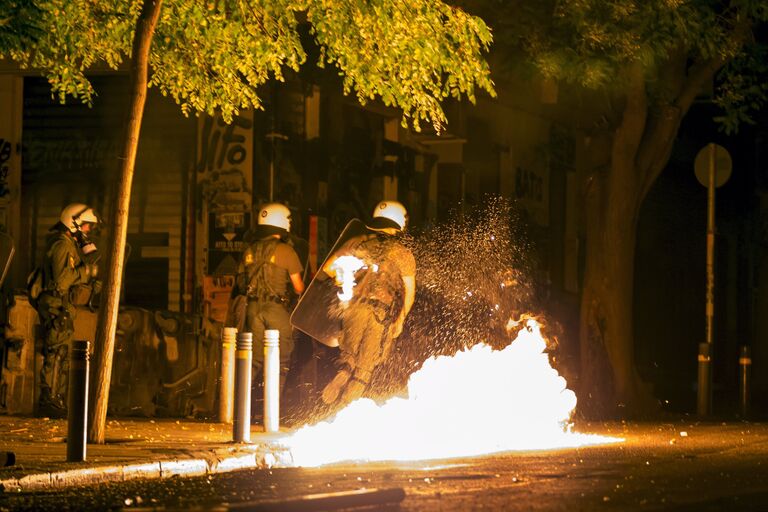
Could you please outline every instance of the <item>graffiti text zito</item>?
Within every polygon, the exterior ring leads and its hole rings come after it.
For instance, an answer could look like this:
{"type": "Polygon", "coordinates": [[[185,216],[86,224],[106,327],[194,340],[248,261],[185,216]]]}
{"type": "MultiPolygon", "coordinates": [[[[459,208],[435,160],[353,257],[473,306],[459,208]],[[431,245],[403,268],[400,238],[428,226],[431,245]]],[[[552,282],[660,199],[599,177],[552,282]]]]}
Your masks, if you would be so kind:
{"type": "Polygon", "coordinates": [[[211,117],[205,118],[201,140],[202,147],[199,160],[196,166],[197,172],[203,172],[223,169],[225,167],[236,167],[246,159],[249,150],[244,144],[246,137],[236,132],[238,129],[249,130],[252,125],[252,121],[246,118],[235,116],[228,126],[220,117],[217,121],[211,117]]]}

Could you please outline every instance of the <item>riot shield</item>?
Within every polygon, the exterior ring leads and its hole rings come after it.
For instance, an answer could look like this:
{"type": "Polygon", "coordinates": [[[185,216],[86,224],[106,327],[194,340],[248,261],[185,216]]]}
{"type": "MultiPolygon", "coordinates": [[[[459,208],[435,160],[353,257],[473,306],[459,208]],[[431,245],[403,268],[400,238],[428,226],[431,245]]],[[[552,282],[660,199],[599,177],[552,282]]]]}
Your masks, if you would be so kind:
{"type": "MultiPolygon", "coordinates": [[[[338,339],[341,332],[341,324],[339,319],[331,318],[330,312],[338,307],[339,300],[338,296],[339,288],[335,285],[335,281],[319,269],[298,302],[291,316],[290,320],[293,327],[305,333],[320,342],[330,347],[337,347],[339,343],[338,339]]],[[[319,268],[323,268],[328,258],[332,255],[348,240],[356,236],[371,232],[360,219],[352,219],[346,226],[319,268]]]]}
{"type": "Polygon", "coordinates": [[[15,252],[14,239],[8,234],[3,231],[0,235],[0,285],[1,287],[6,277],[12,261],[15,252]]]}

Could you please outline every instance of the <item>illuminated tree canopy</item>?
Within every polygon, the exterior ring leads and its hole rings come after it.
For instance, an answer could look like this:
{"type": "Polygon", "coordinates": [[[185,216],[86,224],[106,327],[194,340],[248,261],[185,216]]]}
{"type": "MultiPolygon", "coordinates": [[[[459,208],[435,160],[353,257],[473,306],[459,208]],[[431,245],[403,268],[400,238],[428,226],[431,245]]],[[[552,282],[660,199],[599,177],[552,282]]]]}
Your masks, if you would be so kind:
{"type": "Polygon", "coordinates": [[[48,77],[54,94],[63,102],[69,95],[90,104],[95,93],[85,73],[126,65],[130,72],[129,111],[111,210],[112,228],[96,335],[96,358],[89,440],[103,444],[129,212],[131,189],[148,85],[177,101],[183,112],[219,112],[227,122],[242,109],[262,107],[258,87],[270,80],[283,80],[286,69],[298,71],[308,58],[301,34],[307,31],[320,51],[319,66],[334,65],[343,77],[344,92],[355,94],[361,103],[378,97],[384,104],[403,109],[403,125],[411,124],[418,131],[423,120],[440,132],[446,120],[440,102],[448,97],[475,99],[476,87],[495,95],[489,69],[483,55],[491,43],[491,32],[482,20],[437,0],[211,0],[205,3],[194,0],[0,0],[0,58],[9,58],[48,77]]]}
{"type": "MultiPolygon", "coordinates": [[[[219,111],[227,121],[242,108],[262,107],[258,87],[271,79],[282,80],[285,69],[298,70],[308,57],[300,35],[301,24],[306,24],[321,52],[318,66],[335,65],[342,76],[345,92],[354,93],[362,103],[379,97],[386,105],[402,108],[406,120],[418,129],[421,120],[440,128],[446,121],[440,102],[449,97],[465,97],[474,102],[477,87],[494,94],[488,66],[482,55],[491,44],[491,34],[483,20],[436,0],[379,0],[368,2],[353,0],[211,0],[205,3],[191,0],[165,0],[150,49],[150,84],[175,100],[185,113],[219,111]]],[[[1,0],[7,15],[0,23],[0,55],[9,57],[26,67],[43,70],[60,101],[70,95],[90,104],[95,93],[85,73],[98,65],[116,69],[130,55],[134,31],[142,2],[135,0],[1,0]]]]}

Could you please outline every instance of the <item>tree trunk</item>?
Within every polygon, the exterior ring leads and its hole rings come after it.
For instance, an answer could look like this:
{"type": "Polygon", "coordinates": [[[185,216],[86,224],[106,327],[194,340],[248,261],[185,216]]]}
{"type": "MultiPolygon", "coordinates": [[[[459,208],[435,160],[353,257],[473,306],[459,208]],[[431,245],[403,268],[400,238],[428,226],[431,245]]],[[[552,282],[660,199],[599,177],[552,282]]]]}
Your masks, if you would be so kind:
{"type": "Polygon", "coordinates": [[[650,400],[650,394],[644,393],[634,365],[633,320],[632,302],[633,296],[634,258],[638,213],[644,193],[644,175],[635,165],[644,139],[656,133],[655,123],[647,117],[649,110],[645,85],[645,73],[640,63],[632,63],[626,69],[626,100],[620,124],[613,133],[610,160],[610,168],[592,176],[586,193],[586,268],[582,295],[580,327],[581,351],[581,370],[579,412],[588,417],[600,417],[633,414],[645,408],[650,400]]]}
{"type": "MultiPolygon", "coordinates": [[[[632,297],[633,293],[634,260],[637,219],[630,205],[635,204],[637,191],[627,187],[614,188],[612,193],[606,193],[607,177],[596,177],[587,196],[587,229],[585,278],[581,301],[580,337],[581,341],[581,370],[579,401],[579,412],[588,418],[599,418],[633,415],[646,412],[652,402],[648,390],[644,389],[635,368],[634,361],[632,297]]],[[[613,175],[625,173],[632,170],[615,168],[622,162],[614,162],[610,171],[613,175]]]]}
{"type": "Polygon", "coordinates": [[[106,269],[96,333],[95,348],[95,373],[93,379],[93,390],[89,442],[103,444],[105,440],[105,427],[113,358],[126,237],[129,217],[130,195],[140,132],[147,92],[149,52],[153,35],[159,16],[162,0],[145,0],[137,24],[133,42],[131,73],[131,101],[117,185],[111,205],[112,233],[107,253],[106,269]]]}
{"type": "Polygon", "coordinates": [[[596,418],[645,415],[659,409],[649,387],[641,382],[634,363],[633,308],[634,262],[637,224],[642,203],[658,177],[668,163],[681,122],[705,84],[712,80],[714,75],[735,53],[751,33],[750,16],[739,16],[733,28],[735,48],[689,66],[690,57],[684,44],[670,53],[668,59],[658,70],[655,82],[664,94],[656,94],[660,102],[653,107],[654,115],[650,116],[645,74],[639,62],[629,63],[626,68],[625,104],[621,121],[613,134],[609,170],[589,177],[586,192],[586,265],[581,301],[580,330],[581,373],[579,385],[579,412],[585,416],[596,418]]]}
{"type": "Polygon", "coordinates": [[[675,90],[676,99],[666,104],[656,104],[650,116],[644,75],[636,67],[628,70],[627,99],[620,126],[614,131],[609,170],[591,177],[586,192],[586,266],[581,302],[580,332],[581,348],[581,378],[579,386],[579,411],[585,416],[594,418],[644,416],[659,409],[649,387],[643,384],[636,370],[634,358],[633,308],[634,264],[637,224],[642,202],[669,160],[682,117],[686,114],[702,83],[713,74],[714,65],[705,66],[709,73],[691,73],[685,81],[685,61],[681,60],[676,68],[670,67],[660,81],[664,83],[681,83],[675,90]]]}

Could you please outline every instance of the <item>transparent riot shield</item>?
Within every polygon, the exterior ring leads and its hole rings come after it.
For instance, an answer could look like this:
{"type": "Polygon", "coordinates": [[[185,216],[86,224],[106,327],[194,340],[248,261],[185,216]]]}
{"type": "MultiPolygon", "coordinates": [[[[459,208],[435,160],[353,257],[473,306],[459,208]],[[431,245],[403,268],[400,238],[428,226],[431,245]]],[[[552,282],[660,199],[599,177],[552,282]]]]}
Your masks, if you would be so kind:
{"type": "MultiPolygon", "coordinates": [[[[339,304],[338,292],[339,288],[335,285],[335,281],[319,269],[298,302],[291,316],[291,323],[293,327],[305,333],[321,343],[331,347],[338,347],[338,341],[341,331],[341,324],[339,319],[331,317],[330,312],[338,308],[339,304]]],[[[319,268],[322,269],[329,257],[335,253],[348,239],[371,232],[360,219],[352,219],[346,226],[319,268]]]]}

